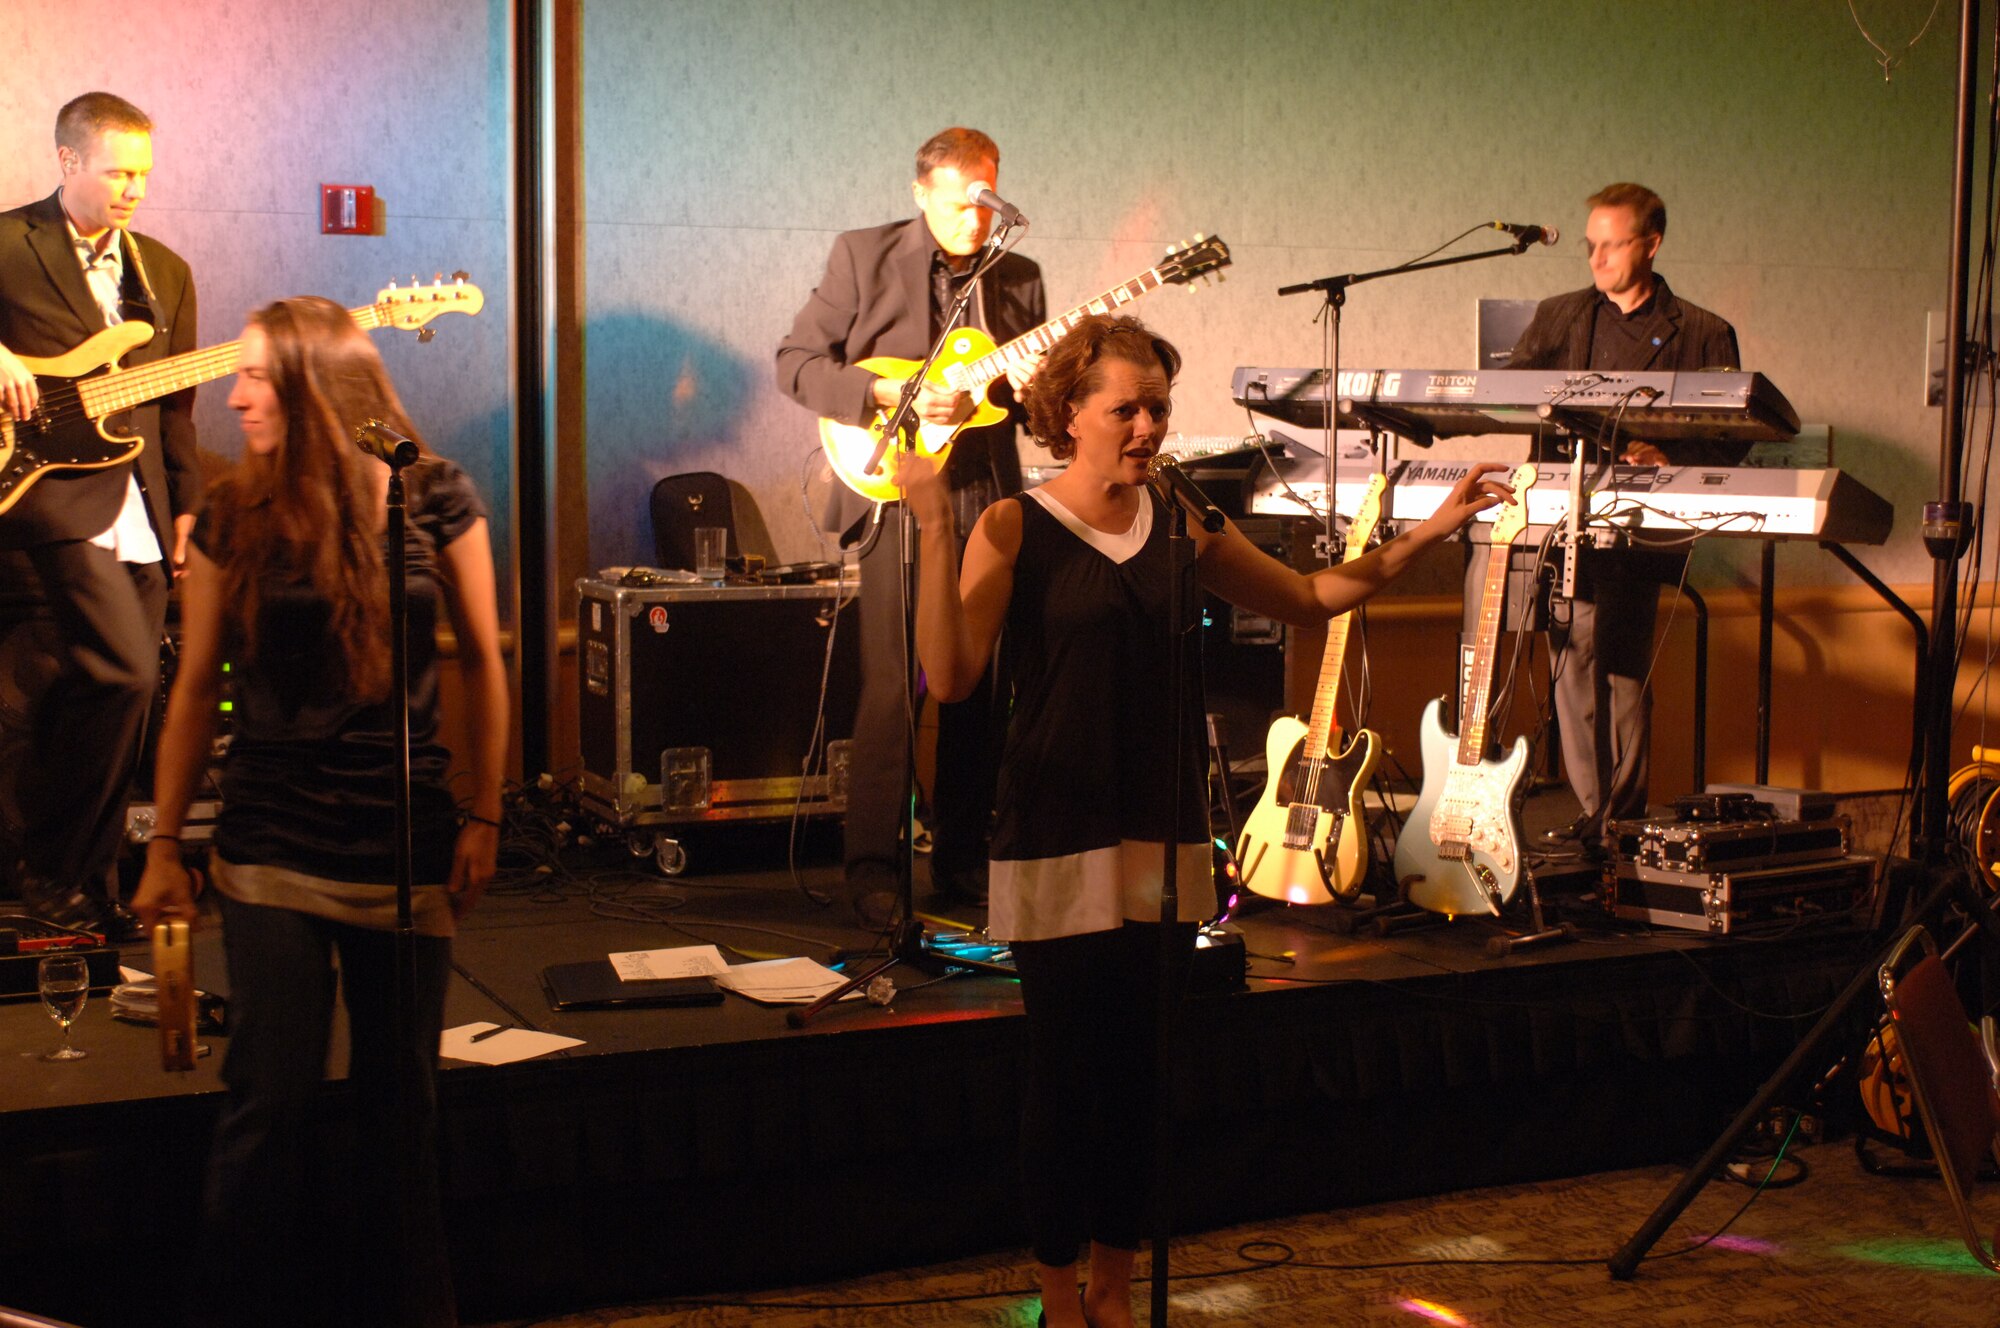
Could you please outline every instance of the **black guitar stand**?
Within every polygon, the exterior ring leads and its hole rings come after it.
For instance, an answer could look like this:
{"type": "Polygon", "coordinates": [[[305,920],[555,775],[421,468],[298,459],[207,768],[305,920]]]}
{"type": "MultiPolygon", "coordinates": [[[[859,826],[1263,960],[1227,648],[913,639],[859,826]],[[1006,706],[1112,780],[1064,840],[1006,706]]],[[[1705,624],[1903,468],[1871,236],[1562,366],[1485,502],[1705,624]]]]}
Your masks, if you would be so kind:
{"type": "Polygon", "coordinates": [[[1531,868],[1524,868],[1523,875],[1529,902],[1530,925],[1527,931],[1503,930],[1501,934],[1489,937],[1485,947],[1488,955],[1497,958],[1507,957],[1520,950],[1542,947],[1575,939],[1575,930],[1568,922],[1550,925],[1545,915],[1543,902],[1535,873],[1531,868]]]}

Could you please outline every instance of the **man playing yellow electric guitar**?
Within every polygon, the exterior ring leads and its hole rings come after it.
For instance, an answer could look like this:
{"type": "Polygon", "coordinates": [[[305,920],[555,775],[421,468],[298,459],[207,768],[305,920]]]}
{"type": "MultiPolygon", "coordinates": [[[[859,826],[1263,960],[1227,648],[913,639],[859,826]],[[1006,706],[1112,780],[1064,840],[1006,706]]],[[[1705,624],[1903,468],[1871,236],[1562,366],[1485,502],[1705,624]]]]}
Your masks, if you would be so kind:
{"type": "MultiPolygon", "coordinates": [[[[992,213],[967,199],[970,184],[997,182],[999,147],[977,130],[952,127],[932,137],[917,153],[913,191],[918,217],[837,236],[824,274],[776,351],[779,387],[820,418],[863,427],[897,404],[908,370],[898,376],[866,367],[863,361],[923,361],[992,227],[992,213]]],[[[851,751],[845,849],[849,893],[865,923],[881,924],[893,906],[911,725],[904,695],[903,608],[899,591],[900,546],[895,522],[884,520],[867,537],[861,558],[861,694],[851,751]]],[[[941,707],[932,802],[932,882],[945,896],[981,897],[1000,731],[991,675],[968,700],[941,707]]],[[[999,423],[966,429],[954,439],[947,474],[961,531],[970,531],[986,505],[1021,488],[1010,383],[996,380],[986,398],[1003,414],[999,423]]],[[[1012,253],[1000,259],[979,282],[968,307],[969,323],[1003,344],[1045,321],[1045,302],[1039,267],[1012,253]]],[[[925,384],[916,401],[922,420],[940,426],[963,420],[975,404],[970,394],[925,384]]],[[[839,525],[852,533],[869,508],[855,496],[839,525]]],[[[1024,380],[1026,364],[1008,376],[1024,380]]]]}

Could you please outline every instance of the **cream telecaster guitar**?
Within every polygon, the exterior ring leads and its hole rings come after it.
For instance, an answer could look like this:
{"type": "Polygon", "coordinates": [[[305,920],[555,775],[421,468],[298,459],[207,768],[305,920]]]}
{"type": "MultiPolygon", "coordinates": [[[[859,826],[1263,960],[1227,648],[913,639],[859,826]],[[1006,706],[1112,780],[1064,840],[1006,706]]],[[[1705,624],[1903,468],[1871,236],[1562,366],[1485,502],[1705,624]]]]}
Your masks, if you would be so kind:
{"type": "Polygon", "coordinates": [[[1507,575],[1509,546],[1527,524],[1527,493],[1536,481],[1537,467],[1531,463],[1517,467],[1511,478],[1514,500],[1500,510],[1492,532],[1492,551],[1481,593],[1474,649],[1460,686],[1459,733],[1455,739],[1442,728],[1442,697],[1430,701],[1421,720],[1422,789],[1397,841],[1394,870],[1413,904],[1450,916],[1480,912],[1497,915],[1522,880],[1520,813],[1529,747],[1521,736],[1503,758],[1487,760],[1488,714],[1507,575]]]}
{"type": "MultiPolygon", "coordinates": [[[[973,327],[954,331],[943,353],[933,365],[928,381],[938,388],[969,393],[975,405],[971,415],[956,424],[921,423],[917,447],[932,457],[941,470],[946,464],[953,438],[963,429],[1000,423],[1007,413],[986,399],[987,388],[1013,365],[1023,364],[1046,351],[1090,313],[1107,313],[1165,284],[1184,284],[1230,264],[1229,250],[1221,238],[1198,236],[1187,247],[1171,247],[1159,264],[1059,317],[997,347],[987,334],[973,327]]],[[[895,501],[901,494],[890,478],[890,467],[883,462],[885,414],[878,412],[871,424],[857,427],[821,417],[819,427],[823,447],[833,472],[854,491],[875,502],[895,501]]],[[[907,379],[917,371],[920,362],[889,357],[874,357],[860,361],[858,366],[885,378],[907,379]]]]}
{"type": "MultiPolygon", "coordinates": [[[[143,437],[117,432],[115,417],[139,405],[233,373],[239,363],[240,343],[231,342],[128,368],[118,367],[119,359],[152,340],[154,329],[144,322],[127,321],[98,332],[62,356],[47,359],[21,358],[37,379],[39,401],[31,417],[19,420],[0,407],[0,513],[5,513],[42,477],[56,471],[102,469],[131,461],[144,445],[143,437]]],[[[478,313],[483,306],[483,293],[459,272],[452,281],[381,290],[372,304],[347,311],[364,331],[387,327],[422,330],[420,339],[429,340],[428,323],[444,312],[478,313]]]]}
{"type": "MultiPolygon", "coordinates": [[[[1359,895],[1367,871],[1368,853],[1362,796],[1381,754],[1378,735],[1364,728],[1345,741],[1335,722],[1335,708],[1352,613],[1341,614],[1330,622],[1309,726],[1288,715],[1277,717],[1268,732],[1266,752],[1269,781],[1245,824],[1236,849],[1243,882],[1257,895],[1299,904],[1318,904],[1359,895]]],[[[1387,476],[1375,475],[1348,530],[1344,562],[1361,556],[1379,520],[1387,476]]]]}

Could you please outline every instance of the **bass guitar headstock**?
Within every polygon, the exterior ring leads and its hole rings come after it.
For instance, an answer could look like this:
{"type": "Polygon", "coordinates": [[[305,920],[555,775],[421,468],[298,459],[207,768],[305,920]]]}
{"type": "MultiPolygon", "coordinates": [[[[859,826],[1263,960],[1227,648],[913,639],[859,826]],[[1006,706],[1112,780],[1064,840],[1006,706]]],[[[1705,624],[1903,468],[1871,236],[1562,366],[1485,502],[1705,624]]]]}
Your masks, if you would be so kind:
{"type": "Polygon", "coordinates": [[[375,296],[374,310],[382,326],[391,326],[405,330],[417,330],[419,341],[429,341],[435,332],[427,325],[444,313],[478,314],[483,309],[484,297],[479,287],[469,282],[467,273],[461,270],[454,273],[448,282],[440,273],[429,286],[421,284],[413,276],[410,285],[401,288],[393,281],[375,296]]]}

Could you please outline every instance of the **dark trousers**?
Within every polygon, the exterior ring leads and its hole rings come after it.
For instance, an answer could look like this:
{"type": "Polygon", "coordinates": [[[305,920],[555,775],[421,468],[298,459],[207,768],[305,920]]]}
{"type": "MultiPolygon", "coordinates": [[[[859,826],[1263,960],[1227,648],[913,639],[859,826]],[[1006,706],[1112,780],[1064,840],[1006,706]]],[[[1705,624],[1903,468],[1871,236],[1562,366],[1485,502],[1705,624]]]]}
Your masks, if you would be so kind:
{"type": "Polygon", "coordinates": [[[425,1328],[456,1322],[442,1226],[435,1144],[435,1063],[450,961],[449,939],[416,937],[418,1047],[397,1047],[394,1035],[394,935],[287,910],[222,899],[231,1031],[223,1076],[229,1095],[215,1132],[204,1198],[204,1280],[217,1298],[197,1320],[212,1325],[365,1323],[425,1328]],[[397,1194],[398,1059],[421,1058],[409,1195],[397,1194]],[[322,1091],[332,1022],[336,955],[349,1032],[348,1098],[322,1091]],[[349,1135],[335,1109],[353,1123],[353,1156],[326,1143],[349,1135]],[[414,1213],[411,1230],[399,1232],[398,1214],[414,1213]]]}
{"type": "MultiPolygon", "coordinates": [[[[1648,550],[1591,550],[1579,565],[1578,598],[1541,600],[1542,587],[1531,577],[1533,554],[1517,547],[1512,554],[1502,625],[1512,631],[1546,627],[1554,671],[1554,699],[1565,775],[1594,834],[1604,821],[1643,816],[1649,797],[1651,691],[1646,682],[1654,655],[1658,597],[1662,584],[1672,584],[1680,578],[1686,555],[1648,550]]],[[[1473,543],[1469,554],[1462,636],[1471,642],[1491,546],[1473,543]]]]}
{"type": "MultiPolygon", "coordinates": [[[[860,612],[861,690],[851,748],[844,846],[848,880],[864,890],[893,887],[900,859],[899,842],[916,700],[906,698],[899,518],[893,507],[884,512],[880,536],[861,558],[860,612]]],[[[1004,721],[996,699],[996,667],[991,664],[975,692],[964,701],[940,705],[935,776],[931,793],[932,871],[961,871],[985,860],[1004,721]]]]}
{"type": "Polygon", "coordinates": [[[1579,599],[1554,607],[1549,633],[1551,650],[1558,660],[1554,691],[1565,773],[1585,816],[1593,818],[1593,835],[1605,821],[1642,817],[1648,804],[1651,696],[1646,680],[1655,648],[1654,635],[1660,584],[1656,577],[1609,575],[1597,578],[1590,600],[1579,599]]]}
{"type": "MultiPolygon", "coordinates": [[[[1126,923],[1119,929],[1045,940],[1013,942],[1028,1031],[1028,1063],[1022,1091],[1021,1159],[1025,1201],[1035,1257],[1043,1265],[1066,1266],[1076,1261],[1086,1242],[1137,1250],[1152,1208],[1154,1182],[1159,924],[1126,923]]],[[[1184,987],[1195,928],[1189,924],[1172,929],[1177,991],[1184,987]]]]}
{"type": "Polygon", "coordinates": [[[25,553],[42,586],[41,618],[14,630],[53,629],[53,675],[34,710],[27,760],[34,773],[15,784],[22,861],[27,877],[52,882],[61,889],[101,889],[116,859],[123,837],[128,789],[139,756],[158,681],[160,644],[169,590],[164,564],[125,564],[103,549],[79,541],[36,546],[25,553]]]}

